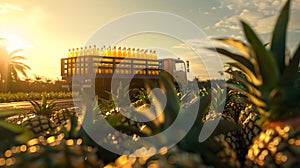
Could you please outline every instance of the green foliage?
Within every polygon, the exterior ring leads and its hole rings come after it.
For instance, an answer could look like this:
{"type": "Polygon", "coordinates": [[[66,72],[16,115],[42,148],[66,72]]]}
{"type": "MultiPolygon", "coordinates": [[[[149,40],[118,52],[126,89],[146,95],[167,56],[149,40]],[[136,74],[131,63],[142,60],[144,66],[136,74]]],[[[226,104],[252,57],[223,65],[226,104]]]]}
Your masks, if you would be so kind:
{"type": "Polygon", "coordinates": [[[14,144],[18,144],[27,142],[30,139],[34,137],[34,136],[31,131],[28,130],[23,127],[16,124],[6,122],[4,119],[11,116],[22,113],[26,112],[25,111],[17,110],[1,110],[0,113],[0,133],[1,131],[0,137],[1,141],[0,142],[0,151],[6,150],[5,149],[9,146],[10,146],[14,144]]]}
{"type": "Polygon", "coordinates": [[[0,93],[0,103],[5,103],[22,101],[37,100],[38,100],[42,99],[42,95],[43,95],[48,99],[61,99],[72,98],[72,92],[27,92],[29,93],[23,92],[19,92],[17,93],[0,93]]]}
{"type": "Polygon", "coordinates": [[[51,116],[56,105],[55,100],[51,100],[48,104],[47,99],[45,95],[42,95],[42,101],[40,105],[37,101],[30,101],[30,102],[34,109],[34,113],[38,115],[41,115],[49,117],[51,116]]]}
{"type": "Polygon", "coordinates": [[[242,25],[244,30],[245,35],[249,44],[246,44],[237,40],[229,38],[217,39],[218,40],[226,43],[238,49],[241,54],[236,54],[221,48],[217,48],[216,51],[221,54],[231,58],[238,62],[234,63],[228,63],[233,67],[240,69],[245,73],[246,77],[242,79],[240,75],[229,72],[238,81],[242,83],[245,87],[234,84],[228,84],[229,87],[245,92],[250,99],[256,106],[264,119],[284,119],[299,114],[300,92],[296,91],[300,89],[296,84],[297,79],[300,77],[299,72],[300,48],[299,45],[294,55],[290,56],[286,51],[286,37],[287,25],[289,17],[289,10],[290,0],[288,0],[281,12],[274,28],[271,43],[271,47],[269,50],[261,41],[256,34],[248,24],[242,21],[242,25]]]}

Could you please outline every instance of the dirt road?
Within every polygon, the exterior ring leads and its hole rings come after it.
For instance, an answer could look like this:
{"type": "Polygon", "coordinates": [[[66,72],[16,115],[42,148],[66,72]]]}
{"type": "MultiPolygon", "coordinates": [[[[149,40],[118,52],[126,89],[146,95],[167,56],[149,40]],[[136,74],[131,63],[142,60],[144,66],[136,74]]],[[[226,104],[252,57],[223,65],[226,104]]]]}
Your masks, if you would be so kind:
{"type": "MultiPolygon", "coordinates": [[[[18,109],[29,110],[29,111],[33,109],[32,106],[29,101],[24,101],[20,102],[16,102],[4,103],[0,103],[0,110],[13,109],[18,109]]],[[[57,100],[55,101],[57,105],[56,105],[54,110],[58,110],[64,108],[69,108],[74,106],[73,99],[60,99],[62,100],[57,100]]],[[[39,100],[38,102],[40,102],[39,100]]],[[[48,101],[49,103],[49,100],[48,101]]]]}

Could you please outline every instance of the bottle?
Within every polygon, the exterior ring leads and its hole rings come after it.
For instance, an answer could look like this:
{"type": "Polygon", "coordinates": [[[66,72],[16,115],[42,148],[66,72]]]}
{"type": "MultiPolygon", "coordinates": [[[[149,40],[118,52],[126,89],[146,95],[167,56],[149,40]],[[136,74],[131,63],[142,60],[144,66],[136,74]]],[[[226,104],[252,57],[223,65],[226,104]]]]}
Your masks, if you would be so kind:
{"type": "Polygon", "coordinates": [[[72,48],[71,57],[75,57],[75,50],[76,49],[72,48]]]}
{"type": "Polygon", "coordinates": [[[135,49],[136,48],[133,48],[131,53],[131,57],[134,58],[138,57],[137,56],[135,49]]]}
{"type": "Polygon", "coordinates": [[[123,61],[123,67],[125,68],[124,72],[125,74],[129,74],[130,65],[129,62],[130,64],[129,60],[127,60],[128,55],[127,57],[126,47],[123,47],[122,52],[122,57],[124,58],[123,61]]]}
{"type": "Polygon", "coordinates": [[[117,50],[115,45],[113,48],[113,56],[116,57],[117,55],[117,50]]]}
{"type": "Polygon", "coordinates": [[[75,57],[79,56],[79,48],[76,48],[75,55],[75,57]]]}
{"type": "Polygon", "coordinates": [[[107,52],[105,44],[101,49],[102,54],[101,52],[102,56],[107,56],[107,52]]]}
{"type": "Polygon", "coordinates": [[[70,48],[68,51],[68,58],[71,58],[72,56],[72,52],[70,48]]]}
{"type": "Polygon", "coordinates": [[[130,48],[127,48],[127,54],[126,52],[127,57],[131,57],[130,58],[132,57],[131,50],[130,48]]]}
{"type": "Polygon", "coordinates": [[[153,60],[153,53],[151,49],[149,52],[149,59],[152,60],[153,60]]]}
{"type": "Polygon", "coordinates": [[[149,57],[148,50],[147,48],[144,52],[144,58],[148,60],[149,60],[149,57]]]}
{"type": "Polygon", "coordinates": [[[155,50],[153,52],[153,59],[156,60],[158,59],[158,57],[155,50]]]}
{"type": "Polygon", "coordinates": [[[101,46],[100,52],[100,56],[104,56],[105,54],[105,50],[104,52],[105,48],[105,44],[102,48],[101,46]]]}
{"type": "Polygon", "coordinates": [[[140,52],[139,58],[144,59],[145,59],[144,50],[145,49],[141,49],[140,52]]]}
{"type": "Polygon", "coordinates": [[[127,57],[126,48],[127,47],[123,47],[122,51],[122,55],[123,57],[127,57]]]}
{"type": "Polygon", "coordinates": [[[95,43],[92,50],[92,54],[93,56],[97,55],[97,49],[95,43]]]}
{"type": "Polygon", "coordinates": [[[139,47],[136,51],[136,58],[140,58],[140,50],[139,47]]]}
{"type": "Polygon", "coordinates": [[[112,56],[112,52],[111,47],[110,45],[107,50],[107,54],[108,56],[112,56]]]}
{"type": "Polygon", "coordinates": [[[82,46],[80,49],[79,56],[84,56],[84,51],[82,46]]]}
{"type": "Polygon", "coordinates": [[[96,50],[96,56],[100,56],[100,49],[98,47],[96,50]]]}
{"type": "Polygon", "coordinates": [[[84,55],[83,53],[84,56],[88,55],[88,49],[86,45],[84,49],[84,55]]]}
{"type": "Polygon", "coordinates": [[[93,52],[92,46],[90,44],[88,50],[87,55],[90,56],[91,56],[93,52]]]}
{"type": "Polygon", "coordinates": [[[120,46],[118,49],[118,54],[117,55],[118,57],[122,57],[122,50],[120,46]]]}

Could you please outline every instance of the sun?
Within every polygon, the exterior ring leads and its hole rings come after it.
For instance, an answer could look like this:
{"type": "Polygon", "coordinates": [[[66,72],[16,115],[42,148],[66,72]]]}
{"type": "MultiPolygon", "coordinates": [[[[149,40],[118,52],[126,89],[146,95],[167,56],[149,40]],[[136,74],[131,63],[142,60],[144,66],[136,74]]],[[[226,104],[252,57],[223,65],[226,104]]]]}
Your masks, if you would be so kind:
{"type": "Polygon", "coordinates": [[[31,48],[31,46],[28,42],[16,35],[10,34],[0,34],[0,38],[6,39],[5,43],[7,51],[10,52],[17,49],[22,49],[31,48]]]}

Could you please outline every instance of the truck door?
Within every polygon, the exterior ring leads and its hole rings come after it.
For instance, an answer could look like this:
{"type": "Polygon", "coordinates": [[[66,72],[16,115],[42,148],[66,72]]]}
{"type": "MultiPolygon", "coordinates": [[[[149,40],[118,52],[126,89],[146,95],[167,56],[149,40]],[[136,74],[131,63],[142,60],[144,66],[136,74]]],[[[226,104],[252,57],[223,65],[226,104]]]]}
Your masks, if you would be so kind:
{"type": "Polygon", "coordinates": [[[176,86],[177,87],[179,87],[176,89],[180,89],[182,93],[183,91],[184,93],[187,83],[187,77],[185,64],[183,60],[171,59],[164,59],[163,62],[163,70],[167,72],[172,76],[170,77],[176,86]]]}
{"type": "Polygon", "coordinates": [[[180,60],[174,60],[173,67],[174,67],[173,70],[173,75],[175,79],[175,80],[182,91],[185,91],[187,83],[187,78],[186,69],[184,61],[180,60]]]}

